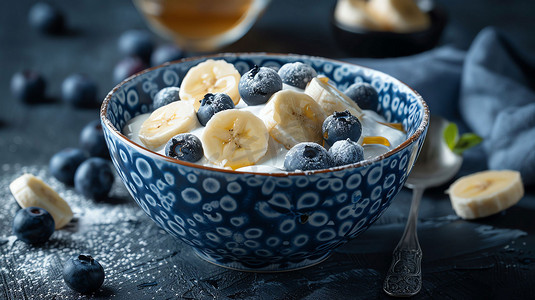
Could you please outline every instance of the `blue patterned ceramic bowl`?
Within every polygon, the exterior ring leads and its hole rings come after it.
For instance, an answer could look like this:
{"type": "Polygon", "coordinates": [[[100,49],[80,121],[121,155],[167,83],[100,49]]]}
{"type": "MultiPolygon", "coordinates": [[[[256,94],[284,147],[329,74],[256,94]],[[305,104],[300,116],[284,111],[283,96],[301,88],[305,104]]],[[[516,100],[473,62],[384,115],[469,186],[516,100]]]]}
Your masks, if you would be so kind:
{"type": "Polygon", "coordinates": [[[268,271],[292,270],[313,265],[327,258],[332,250],[344,244],[364,231],[380,217],[402,187],[425,138],[429,117],[427,105],[416,92],[398,80],[383,73],[355,65],[323,58],[291,55],[249,54],[224,54],[214,57],[192,58],[150,69],[135,75],[119,84],[107,96],[101,108],[101,118],[112,161],[119,175],[137,204],[163,229],[192,247],[200,257],[218,265],[241,270],[268,271]],[[342,90],[356,81],[370,82],[380,93],[380,107],[378,111],[390,122],[401,122],[407,132],[407,141],[384,155],[349,166],[303,173],[275,174],[259,174],[206,167],[165,157],[127,139],[120,131],[131,117],[151,111],[152,97],[163,87],[178,86],[189,68],[209,58],[223,59],[235,65],[242,74],[255,65],[277,68],[288,62],[302,61],[311,65],[321,74],[328,76],[342,90]]]}

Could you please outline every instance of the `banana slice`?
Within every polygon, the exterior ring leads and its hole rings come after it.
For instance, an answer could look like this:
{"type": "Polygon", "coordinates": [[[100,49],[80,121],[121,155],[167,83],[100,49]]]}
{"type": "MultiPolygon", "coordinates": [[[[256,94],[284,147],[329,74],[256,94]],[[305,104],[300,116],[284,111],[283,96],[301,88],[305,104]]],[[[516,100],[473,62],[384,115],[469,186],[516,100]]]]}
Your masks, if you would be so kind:
{"type": "Polygon", "coordinates": [[[504,170],[502,171],[483,171],[459,178],[450,187],[448,191],[452,205],[457,215],[464,219],[473,219],[492,215],[508,208],[517,203],[524,196],[524,190],[520,174],[518,171],[504,170]]]}
{"type": "Polygon", "coordinates": [[[349,110],[350,113],[360,119],[363,114],[361,109],[355,102],[340,91],[325,81],[321,78],[316,77],[312,79],[306,88],[305,93],[312,97],[315,101],[319,103],[326,115],[331,115],[336,111],[340,112],[341,111],[349,110]]]}
{"type": "Polygon", "coordinates": [[[148,119],[144,121],[140,128],[139,137],[143,144],[150,148],[155,149],[163,145],[174,136],[180,133],[185,133],[198,126],[198,121],[194,107],[192,102],[186,101],[176,101],[160,108],[151,113],[148,119]]]}
{"type": "Polygon", "coordinates": [[[414,0],[370,0],[367,5],[367,10],[370,16],[378,22],[387,30],[398,32],[413,32],[423,30],[430,26],[430,19],[428,14],[422,12],[414,0]]]}
{"type": "Polygon", "coordinates": [[[249,111],[245,111],[234,109],[230,109],[216,113],[207,123],[201,138],[204,150],[204,153],[208,160],[219,166],[235,169],[255,164],[260,159],[264,156],[268,148],[269,134],[262,120],[249,111]]]}
{"type": "Polygon", "coordinates": [[[336,5],[335,10],[334,16],[336,21],[341,25],[350,28],[365,28],[371,30],[383,30],[382,26],[368,13],[368,1],[364,0],[339,0],[336,5]]]}
{"type": "Polygon", "coordinates": [[[196,110],[200,107],[200,102],[207,93],[224,93],[231,97],[236,106],[240,100],[238,86],[241,76],[233,65],[223,60],[215,60],[209,59],[191,68],[184,77],[180,87],[179,95],[182,100],[193,102],[196,110]]]}
{"type": "Polygon", "coordinates": [[[279,143],[288,149],[301,142],[315,142],[323,145],[322,126],[325,115],[320,105],[309,96],[304,93],[291,90],[282,90],[273,95],[260,113],[264,123],[270,135],[279,143]]]}
{"type": "Polygon", "coordinates": [[[55,223],[55,229],[59,229],[69,223],[73,217],[73,213],[67,202],[54,190],[40,179],[31,174],[25,174],[11,182],[9,187],[18,204],[23,208],[35,206],[42,208],[49,212],[53,218],[55,223]]]}

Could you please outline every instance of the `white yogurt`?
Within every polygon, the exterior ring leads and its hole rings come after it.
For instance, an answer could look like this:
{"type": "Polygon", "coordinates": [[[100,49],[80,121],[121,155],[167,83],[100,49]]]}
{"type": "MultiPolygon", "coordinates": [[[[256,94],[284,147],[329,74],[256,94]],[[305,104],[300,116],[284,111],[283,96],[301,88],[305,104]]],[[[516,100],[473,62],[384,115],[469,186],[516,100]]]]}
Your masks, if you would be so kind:
{"type": "MultiPolygon", "coordinates": [[[[364,145],[364,157],[367,159],[381,155],[396,147],[406,139],[405,133],[385,125],[377,122],[386,122],[386,120],[375,112],[370,110],[364,110],[364,116],[360,118],[362,126],[362,135],[359,142],[361,142],[363,137],[374,136],[382,136],[388,139],[390,143],[389,147],[381,145],[364,145]]],[[[277,173],[286,172],[283,167],[285,156],[288,151],[284,146],[270,137],[268,144],[268,149],[264,157],[259,160],[255,165],[239,168],[238,171],[244,171],[266,173],[277,173]]],[[[139,138],[139,133],[142,123],[150,116],[150,112],[135,117],[127,122],[122,131],[125,136],[134,142],[140,145],[144,145],[139,138]]],[[[235,108],[242,110],[249,111],[260,117],[260,112],[265,105],[248,106],[242,99],[235,108]]],[[[197,127],[190,132],[195,135],[200,139],[204,131],[204,127],[199,123],[197,127]]],[[[195,163],[205,166],[223,168],[212,163],[205,157],[195,163]]],[[[152,150],[160,154],[165,155],[165,145],[152,150]]],[[[285,84],[284,89],[289,88],[285,84]]],[[[303,92],[303,90],[298,91],[303,92]]]]}

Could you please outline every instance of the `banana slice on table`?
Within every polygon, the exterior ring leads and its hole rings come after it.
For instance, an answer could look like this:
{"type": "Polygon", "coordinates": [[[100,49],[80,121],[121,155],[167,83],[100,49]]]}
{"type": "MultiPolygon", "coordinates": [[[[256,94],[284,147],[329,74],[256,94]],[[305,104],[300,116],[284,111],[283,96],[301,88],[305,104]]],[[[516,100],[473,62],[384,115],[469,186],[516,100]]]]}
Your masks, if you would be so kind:
{"type": "Polygon", "coordinates": [[[144,121],[140,128],[139,137],[143,144],[150,148],[155,149],[165,144],[175,135],[188,132],[198,126],[198,121],[194,107],[192,102],[186,101],[176,101],[160,108],[151,113],[148,119],[144,121]]]}
{"type": "Polygon", "coordinates": [[[268,148],[269,134],[262,120],[250,112],[234,109],[230,109],[216,113],[207,123],[201,138],[205,155],[210,161],[219,166],[235,169],[255,164],[259,160],[264,156],[268,148]]]}
{"type": "Polygon", "coordinates": [[[363,113],[360,107],[355,102],[340,91],[328,83],[323,80],[325,79],[316,77],[312,79],[306,88],[305,93],[312,97],[315,101],[319,103],[326,115],[330,115],[337,111],[339,112],[347,110],[353,115],[360,119],[363,113]]]}
{"type": "Polygon", "coordinates": [[[430,25],[430,18],[428,14],[422,12],[414,0],[370,0],[367,5],[367,10],[370,16],[383,26],[387,30],[398,32],[412,32],[427,29],[430,25]]]}
{"type": "Polygon", "coordinates": [[[518,171],[504,170],[502,171],[483,171],[459,178],[450,187],[447,192],[451,200],[452,205],[457,215],[464,219],[472,219],[489,216],[511,207],[519,201],[524,195],[524,190],[520,174],[518,171]]]}
{"type": "Polygon", "coordinates": [[[238,87],[241,76],[233,65],[223,60],[215,60],[209,59],[191,68],[184,77],[180,87],[179,95],[182,100],[193,102],[196,110],[200,107],[200,102],[207,93],[224,93],[231,97],[235,105],[240,101],[240,97],[238,87]]]}
{"type": "Polygon", "coordinates": [[[261,111],[260,114],[269,133],[276,141],[288,149],[301,142],[315,142],[321,145],[323,144],[322,127],[323,122],[326,116],[318,103],[308,95],[304,93],[291,90],[283,90],[275,93],[261,111]]]}
{"type": "Polygon", "coordinates": [[[69,223],[73,217],[73,213],[67,202],[54,190],[40,179],[31,174],[25,174],[11,182],[9,187],[18,204],[23,208],[30,207],[39,207],[44,209],[50,213],[54,220],[55,224],[55,229],[59,229],[69,223]]]}

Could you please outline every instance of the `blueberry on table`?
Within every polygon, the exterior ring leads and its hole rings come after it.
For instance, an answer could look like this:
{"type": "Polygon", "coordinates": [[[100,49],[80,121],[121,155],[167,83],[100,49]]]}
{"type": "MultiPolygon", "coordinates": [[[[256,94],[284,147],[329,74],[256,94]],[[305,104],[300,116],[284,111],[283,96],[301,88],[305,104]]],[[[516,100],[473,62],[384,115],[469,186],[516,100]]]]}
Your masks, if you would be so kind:
{"type": "Polygon", "coordinates": [[[86,157],[85,153],[81,149],[73,148],[66,148],[55,154],[51,157],[49,164],[49,171],[55,178],[64,183],[70,185],[74,185],[74,175],[76,170],[83,161],[85,161],[86,157]]]}
{"type": "Polygon", "coordinates": [[[255,65],[252,69],[245,73],[241,78],[239,82],[239,93],[242,99],[249,105],[259,105],[267,102],[274,93],[281,90],[283,86],[281,78],[275,70],[267,67],[260,67],[255,65]]]}
{"type": "Polygon", "coordinates": [[[339,166],[356,163],[364,159],[364,152],[363,147],[356,142],[349,139],[341,140],[335,142],[329,150],[332,157],[336,166],[339,166]]]}
{"type": "Polygon", "coordinates": [[[36,207],[28,207],[19,210],[14,217],[12,226],[13,232],[17,237],[20,240],[26,243],[33,244],[37,244],[46,242],[54,232],[55,223],[49,212],[42,208],[36,207]]]}
{"type": "Polygon", "coordinates": [[[207,123],[212,117],[212,116],[221,111],[229,109],[233,109],[235,107],[233,102],[231,98],[227,95],[222,93],[218,93],[214,94],[209,93],[204,96],[201,102],[201,104],[197,112],[197,116],[200,123],[205,127],[207,123]]]}
{"type": "Polygon", "coordinates": [[[358,118],[354,116],[347,110],[342,112],[335,112],[324,120],[322,127],[323,137],[326,143],[331,146],[337,141],[346,139],[350,139],[354,141],[358,141],[361,135],[362,131],[362,126],[358,118]]]}
{"type": "Polygon", "coordinates": [[[112,169],[108,161],[98,157],[94,157],[88,159],[81,164],[75,172],[74,183],[76,191],[85,196],[91,198],[98,200],[106,197],[111,189],[114,181],[114,177],[112,169]]]}
{"type": "Polygon", "coordinates": [[[78,256],[70,258],[65,264],[63,270],[63,278],[66,284],[72,289],[83,294],[97,291],[103,284],[105,276],[104,270],[100,263],[94,259],[89,255],[83,254],[78,255],[78,256]]]}
{"type": "Polygon", "coordinates": [[[296,62],[294,63],[288,63],[284,65],[279,69],[278,73],[281,78],[283,83],[302,89],[305,89],[306,85],[315,77],[317,76],[315,69],[309,65],[301,62],[296,62]]]}
{"type": "Polygon", "coordinates": [[[175,136],[168,141],[165,147],[165,155],[180,160],[190,162],[195,162],[200,160],[204,155],[201,141],[198,137],[190,133],[183,133],[175,136]]]}
{"type": "Polygon", "coordinates": [[[347,88],[344,93],[347,96],[357,103],[358,106],[363,109],[373,110],[377,110],[379,103],[379,99],[377,91],[374,87],[367,83],[354,83],[347,88]]]}
{"type": "Polygon", "coordinates": [[[176,46],[171,44],[168,44],[157,47],[154,51],[151,56],[151,66],[157,66],[169,62],[177,60],[184,58],[184,54],[182,50],[176,46]]]}
{"type": "Polygon", "coordinates": [[[100,120],[94,120],[85,125],[80,134],[80,146],[89,156],[94,157],[109,158],[109,154],[105,139],[104,134],[100,120]]]}
{"type": "Polygon", "coordinates": [[[323,147],[317,143],[309,142],[302,142],[292,147],[285,156],[284,167],[286,171],[294,171],[299,170],[303,171],[324,169],[334,167],[334,162],[330,153],[323,147]]]}
{"type": "Polygon", "coordinates": [[[154,47],[154,43],[149,32],[145,30],[128,30],[121,34],[119,38],[118,44],[119,52],[126,56],[133,56],[138,57],[145,62],[149,63],[154,47]]]}
{"type": "Polygon", "coordinates": [[[46,34],[58,34],[64,31],[64,27],[65,23],[64,17],[60,11],[54,7],[47,3],[42,2],[38,2],[33,5],[30,9],[28,17],[30,25],[39,31],[46,34]]]}
{"type": "Polygon", "coordinates": [[[130,76],[142,71],[148,67],[140,58],[136,57],[126,57],[117,64],[114,68],[113,75],[113,79],[116,84],[120,83],[122,81],[130,76]]]}
{"type": "Polygon", "coordinates": [[[93,80],[86,75],[77,73],[69,76],[63,81],[61,89],[61,95],[63,101],[76,107],[94,107],[98,106],[97,85],[93,80]]]}
{"type": "Polygon", "coordinates": [[[154,96],[153,103],[153,109],[155,110],[159,108],[169,104],[175,101],[176,101],[180,100],[179,95],[179,87],[167,87],[162,89],[154,96]]]}
{"type": "Polygon", "coordinates": [[[31,70],[26,70],[24,71],[15,73],[12,78],[11,83],[11,90],[13,95],[18,99],[27,103],[34,103],[43,102],[45,99],[45,95],[46,83],[44,79],[41,74],[35,71],[31,70]]]}

